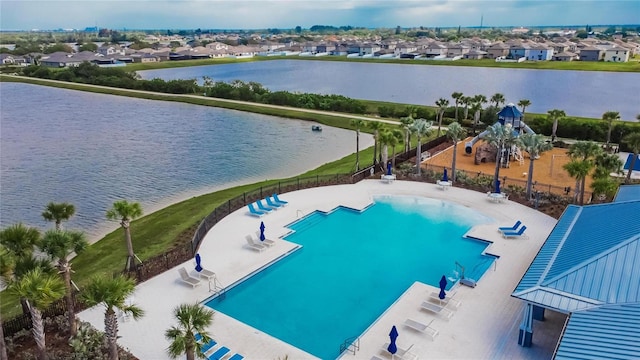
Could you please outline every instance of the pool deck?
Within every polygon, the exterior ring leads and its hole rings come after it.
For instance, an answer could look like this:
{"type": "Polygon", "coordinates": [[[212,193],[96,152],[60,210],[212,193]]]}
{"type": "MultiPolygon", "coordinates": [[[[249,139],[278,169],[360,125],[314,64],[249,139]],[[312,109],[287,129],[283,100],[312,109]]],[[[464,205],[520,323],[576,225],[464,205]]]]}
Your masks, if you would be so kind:
{"type": "MultiPolygon", "coordinates": [[[[389,341],[388,332],[396,324],[399,334],[397,344],[419,358],[458,359],[536,359],[551,358],[564,321],[564,315],[547,312],[547,321],[534,323],[533,348],[522,348],[517,345],[518,328],[524,303],[509,296],[557,221],[546,215],[511,201],[496,203],[488,201],[486,194],[457,188],[444,190],[434,184],[400,181],[385,183],[379,180],[366,180],[355,184],[308,189],[280,195],[281,199],[288,201],[289,205],[261,218],[249,216],[245,207],[224,218],[209,231],[199,250],[204,268],[214,271],[221,286],[229,286],[296,249],[298,245],[279,239],[289,232],[286,225],[316,210],[329,211],[340,205],[360,209],[371,204],[374,195],[408,195],[447,200],[476,210],[494,219],[496,223],[474,227],[467,235],[493,242],[485,252],[501,256],[478,282],[475,288],[459,286],[451,291],[462,304],[449,320],[420,309],[420,305],[435,288],[416,282],[360,336],[359,350],[354,354],[346,352],[340,359],[370,359],[375,356],[384,359],[391,359],[391,355],[381,350],[383,344],[389,341]],[[277,244],[262,253],[246,248],[245,235],[255,233],[261,221],[265,221],[267,238],[276,240],[277,244]],[[503,239],[497,230],[497,226],[510,226],[519,219],[527,226],[526,239],[503,239]],[[402,325],[407,318],[430,324],[440,332],[435,339],[402,325]]],[[[164,337],[165,330],[175,324],[172,313],[176,306],[183,303],[199,303],[214,295],[206,278],[195,288],[180,282],[178,269],[183,266],[192,274],[194,263],[190,261],[138,285],[134,302],[147,312],[141,320],[119,321],[119,344],[141,359],[170,359],[166,352],[169,343],[164,337]]],[[[216,311],[209,333],[220,344],[250,359],[311,359],[315,356],[216,311]]],[[[102,330],[104,326],[104,309],[95,307],[79,313],[79,318],[102,330]]],[[[328,344],[336,348],[336,355],[341,344],[328,344]]]]}

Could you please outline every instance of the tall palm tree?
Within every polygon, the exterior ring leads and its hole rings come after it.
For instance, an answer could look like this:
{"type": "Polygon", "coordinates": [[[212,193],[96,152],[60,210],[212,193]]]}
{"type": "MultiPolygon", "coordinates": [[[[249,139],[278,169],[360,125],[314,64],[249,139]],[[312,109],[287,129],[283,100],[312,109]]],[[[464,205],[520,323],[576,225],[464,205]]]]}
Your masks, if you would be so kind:
{"type": "Polygon", "coordinates": [[[611,138],[611,134],[613,125],[613,121],[618,120],[620,120],[620,116],[619,112],[610,111],[606,111],[602,116],[602,119],[608,122],[608,129],[606,143],[608,149],[610,142],[611,138]]]}
{"type": "Polygon", "coordinates": [[[421,161],[421,148],[422,142],[421,144],[422,139],[428,135],[431,130],[432,122],[428,121],[424,119],[418,119],[411,125],[411,132],[416,135],[417,139],[416,160],[417,175],[421,175],[421,169],[420,165],[421,161]]]}
{"type": "Polygon", "coordinates": [[[454,145],[453,152],[453,156],[451,170],[451,178],[452,182],[456,182],[456,163],[457,147],[457,143],[466,137],[466,131],[458,122],[454,122],[448,125],[448,129],[446,133],[447,137],[453,141],[454,145]]]}
{"type": "Polygon", "coordinates": [[[613,173],[621,174],[622,172],[623,163],[619,156],[615,154],[611,154],[603,151],[601,151],[596,154],[594,158],[595,170],[593,176],[594,179],[602,178],[607,179],[611,178],[610,174],[613,173]]]}
{"type": "Polygon", "coordinates": [[[628,146],[632,150],[633,154],[633,158],[631,160],[628,172],[625,179],[625,183],[630,183],[631,179],[631,175],[640,152],[640,133],[636,132],[635,133],[631,133],[622,138],[622,142],[628,146]]]}
{"type": "Polygon", "coordinates": [[[46,343],[42,312],[54,302],[64,296],[64,285],[61,279],[57,275],[43,273],[41,269],[37,268],[29,272],[20,279],[9,286],[9,290],[16,295],[27,299],[31,316],[32,326],[32,332],[37,348],[37,358],[40,360],[47,360],[46,343]]]}
{"type": "Polygon", "coordinates": [[[65,299],[70,333],[70,337],[76,336],[77,331],[77,325],[76,321],[71,280],[71,264],[69,260],[70,256],[75,253],[76,255],[82,253],[88,245],[85,234],[78,231],[54,230],[48,230],[42,239],[41,250],[48,255],[51,260],[56,262],[59,273],[61,274],[66,288],[65,299]]]}
{"type": "Polygon", "coordinates": [[[176,358],[185,353],[187,360],[194,360],[197,354],[203,358],[201,351],[202,344],[208,342],[210,337],[206,330],[212,324],[214,312],[196,303],[197,304],[181,304],[174,309],[174,318],[178,321],[178,325],[170,328],[165,332],[165,336],[171,343],[167,351],[171,358],[176,358]],[[202,341],[196,341],[196,334],[200,334],[202,341]]]}
{"type": "Polygon", "coordinates": [[[527,99],[522,99],[516,104],[522,108],[522,119],[525,119],[525,112],[527,107],[531,105],[531,101],[527,99]]]}
{"type": "Polygon", "coordinates": [[[387,164],[388,160],[388,148],[392,143],[395,139],[394,135],[391,131],[390,129],[386,128],[380,131],[379,138],[380,144],[382,152],[382,159],[381,163],[384,167],[387,164]]]}
{"type": "Polygon", "coordinates": [[[555,142],[556,137],[556,133],[558,126],[558,122],[565,117],[566,117],[566,113],[562,110],[556,109],[552,109],[554,110],[550,110],[546,113],[548,114],[548,118],[552,120],[553,121],[551,139],[552,142],[555,142]]]}
{"type": "Polygon", "coordinates": [[[350,123],[355,129],[356,131],[356,171],[359,171],[359,143],[360,131],[361,129],[364,125],[364,121],[360,119],[352,119],[350,123]]]}
{"type": "Polygon", "coordinates": [[[539,134],[531,134],[527,133],[522,135],[518,138],[518,145],[525,151],[529,154],[530,161],[528,174],[527,175],[527,183],[526,194],[527,198],[531,198],[532,187],[532,183],[534,167],[534,160],[538,159],[540,154],[553,148],[552,144],[546,142],[544,136],[539,134]]]}
{"type": "Polygon", "coordinates": [[[400,119],[400,123],[403,130],[405,134],[405,140],[404,138],[405,146],[405,152],[408,152],[410,148],[411,141],[410,137],[411,133],[409,129],[409,128],[414,121],[413,117],[404,117],[400,119]]]}
{"type": "Polygon", "coordinates": [[[144,315],[144,311],[135,304],[128,304],[124,301],[133,294],[135,290],[135,280],[119,275],[113,278],[109,277],[93,277],[87,286],[83,289],[82,296],[88,306],[93,306],[101,304],[105,307],[105,335],[108,347],[109,356],[108,360],[118,360],[118,349],[117,344],[118,322],[115,310],[119,310],[126,314],[130,314],[134,319],[138,319],[144,315]]]}
{"type": "Polygon", "coordinates": [[[490,102],[495,104],[495,108],[499,108],[501,104],[504,104],[506,100],[504,95],[500,93],[496,93],[490,98],[490,102]]]}
{"type": "Polygon", "coordinates": [[[494,186],[499,178],[500,163],[504,150],[507,149],[516,144],[516,138],[513,133],[513,128],[508,124],[504,126],[498,122],[491,126],[487,127],[487,133],[483,139],[486,142],[495,146],[497,150],[495,169],[493,182],[494,186]]]}
{"type": "Polygon", "coordinates": [[[441,127],[443,118],[445,111],[449,104],[448,100],[443,98],[439,98],[435,103],[438,108],[438,128],[437,137],[440,137],[441,131],[441,127]]]}
{"type": "Polygon", "coordinates": [[[472,103],[472,97],[463,96],[460,101],[461,103],[464,107],[464,120],[466,120],[468,118],[469,108],[472,103]]]}
{"type": "Polygon", "coordinates": [[[121,225],[124,230],[125,240],[127,248],[128,254],[126,265],[126,270],[129,271],[134,264],[135,258],[130,231],[130,222],[143,214],[142,208],[140,204],[136,202],[130,203],[126,200],[115,201],[112,208],[107,211],[106,216],[108,220],[119,220],[121,225]]]}
{"type": "Polygon", "coordinates": [[[580,206],[584,204],[584,195],[586,182],[586,178],[595,166],[595,157],[602,152],[602,148],[594,142],[588,141],[579,141],[570,146],[568,153],[571,161],[563,166],[568,172],[570,176],[576,179],[576,195],[578,198],[580,206]]]}
{"type": "Polygon", "coordinates": [[[64,202],[62,203],[57,203],[51,202],[47,204],[45,211],[42,214],[43,218],[48,221],[54,221],[56,230],[60,230],[62,221],[68,221],[75,213],[75,206],[72,204],[64,202]]]}
{"type": "Polygon", "coordinates": [[[371,121],[367,123],[367,127],[372,130],[373,130],[374,146],[373,159],[373,163],[374,169],[379,160],[378,156],[379,134],[381,129],[382,129],[383,125],[381,122],[375,121],[371,121]]]}
{"type": "Polygon", "coordinates": [[[481,112],[482,110],[482,106],[480,103],[474,102],[475,103],[471,104],[470,110],[473,115],[473,134],[476,135],[477,131],[476,131],[478,124],[479,126],[481,112]]]}
{"type": "Polygon", "coordinates": [[[451,95],[454,100],[455,104],[455,121],[458,121],[458,108],[460,101],[464,95],[462,92],[453,92],[452,95],[451,95]]]}

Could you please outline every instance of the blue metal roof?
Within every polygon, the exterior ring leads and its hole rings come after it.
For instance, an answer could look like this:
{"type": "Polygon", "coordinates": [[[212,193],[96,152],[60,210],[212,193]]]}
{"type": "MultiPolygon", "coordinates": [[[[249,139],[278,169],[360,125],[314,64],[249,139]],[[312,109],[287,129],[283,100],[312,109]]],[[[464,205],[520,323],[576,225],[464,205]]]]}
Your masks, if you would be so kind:
{"type": "Polygon", "coordinates": [[[640,200],[640,184],[635,185],[621,185],[619,188],[614,201],[619,202],[623,201],[640,200]]]}
{"type": "Polygon", "coordinates": [[[506,118],[517,119],[522,118],[522,114],[517,108],[514,104],[509,104],[503,108],[498,114],[498,119],[502,118],[502,119],[506,118]]]}
{"type": "Polygon", "coordinates": [[[640,359],[640,344],[637,340],[637,335],[640,331],[640,303],[632,305],[610,305],[590,310],[573,313],[570,317],[555,356],[556,360],[619,359],[640,359]]]}

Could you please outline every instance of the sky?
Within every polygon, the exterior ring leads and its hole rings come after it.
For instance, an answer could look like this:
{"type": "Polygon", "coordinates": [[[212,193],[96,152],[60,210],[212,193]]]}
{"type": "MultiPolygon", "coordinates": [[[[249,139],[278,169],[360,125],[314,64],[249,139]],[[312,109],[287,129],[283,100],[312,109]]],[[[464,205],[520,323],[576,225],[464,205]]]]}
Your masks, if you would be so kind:
{"type": "Polygon", "coordinates": [[[436,0],[219,0],[77,0],[71,1],[49,0],[0,0],[0,30],[63,29],[81,29],[94,26],[113,29],[238,29],[293,28],[297,26],[308,28],[314,25],[350,26],[374,28],[416,27],[420,26],[435,27],[480,26],[481,16],[485,27],[519,26],[525,27],[559,25],[640,24],[640,0],[602,0],[598,1],[576,0],[496,0],[492,1],[436,0]]]}

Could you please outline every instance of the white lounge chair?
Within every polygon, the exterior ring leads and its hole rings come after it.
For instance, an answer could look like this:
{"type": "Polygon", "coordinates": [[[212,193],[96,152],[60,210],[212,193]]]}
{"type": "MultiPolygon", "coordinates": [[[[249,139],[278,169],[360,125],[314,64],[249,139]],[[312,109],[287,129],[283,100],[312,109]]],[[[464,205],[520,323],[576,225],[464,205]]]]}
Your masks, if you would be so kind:
{"type": "Polygon", "coordinates": [[[200,278],[206,278],[208,281],[216,276],[215,272],[202,268],[199,272],[196,270],[197,273],[200,278]]]}
{"type": "Polygon", "coordinates": [[[439,331],[431,327],[431,323],[432,324],[434,320],[433,319],[427,324],[422,323],[418,321],[409,318],[407,319],[406,319],[404,324],[408,327],[426,334],[430,336],[433,340],[439,333],[439,331]]]}
{"type": "Polygon", "coordinates": [[[452,306],[456,308],[456,309],[460,307],[462,303],[462,302],[456,299],[454,299],[454,296],[458,293],[456,292],[447,295],[444,300],[439,298],[439,293],[437,292],[432,292],[430,295],[430,300],[438,301],[440,305],[448,306],[452,306]]]}
{"type": "MultiPolygon", "coordinates": [[[[407,356],[410,349],[412,348],[413,344],[406,349],[401,348],[401,347],[396,344],[397,350],[395,354],[391,354],[393,358],[397,358],[395,357],[402,359],[406,356],[408,357],[406,358],[414,357],[416,356],[407,356]]],[[[390,354],[388,350],[390,343],[386,342],[382,347],[383,353],[388,354],[390,354]]]]}
{"type": "Polygon", "coordinates": [[[259,239],[260,235],[260,231],[256,231],[256,238],[252,239],[255,243],[264,245],[268,247],[270,247],[276,244],[277,243],[273,240],[268,239],[262,240],[259,239]]]}
{"type": "Polygon", "coordinates": [[[424,301],[421,306],[422,309],[432,312],[432,313],[441,315],[447,319],[450,319],[453,315],[454,314],[451,310],[439,305],[425,301],[424,301]]]}
{"type": "Polygon", "coordinates": [[[248,235],[244,238],[246,238],[247,244],[250,249],[255,250],[261,252],[267,249],[267,246],[260,244],[255,243],[252,236],[250,235],[248,235]]]}
{"type": "Polygon", "coordinates": [[[181,277],[182,282],[183,282],[190,285],[194,288],[199,285],[200,285],[200,279],[193,277],[188,274],[186,269],[183,267],[178,270],[181,277]]]}

